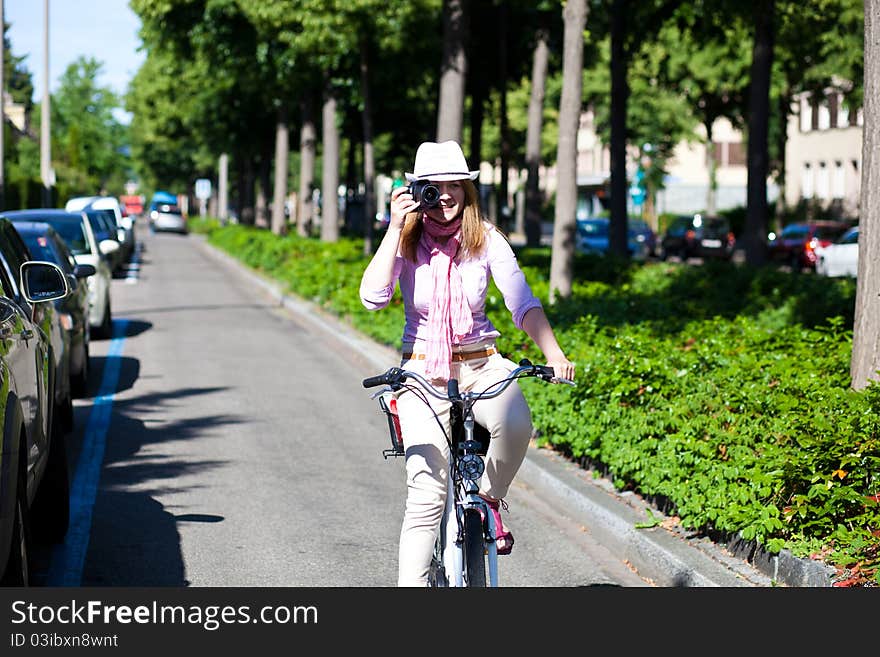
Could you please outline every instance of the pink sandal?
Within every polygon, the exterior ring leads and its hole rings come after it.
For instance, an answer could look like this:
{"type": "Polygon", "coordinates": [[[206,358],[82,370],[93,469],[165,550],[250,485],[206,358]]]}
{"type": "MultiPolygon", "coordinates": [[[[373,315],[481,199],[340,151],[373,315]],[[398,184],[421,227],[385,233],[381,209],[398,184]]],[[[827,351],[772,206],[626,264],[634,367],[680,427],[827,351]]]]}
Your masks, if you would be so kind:
{"type": "Polygon", "coordinates": [[[493,500],[482,495],[480,495],[492,512],[494,517],[496,536],[495,541],[498,555],[506,555],[511,553],[514,542],[514,538],[511,532],[507,531],[504,527],[500,516],[499,505],[507,511],[508,505],[504,500],[493,500]]]}

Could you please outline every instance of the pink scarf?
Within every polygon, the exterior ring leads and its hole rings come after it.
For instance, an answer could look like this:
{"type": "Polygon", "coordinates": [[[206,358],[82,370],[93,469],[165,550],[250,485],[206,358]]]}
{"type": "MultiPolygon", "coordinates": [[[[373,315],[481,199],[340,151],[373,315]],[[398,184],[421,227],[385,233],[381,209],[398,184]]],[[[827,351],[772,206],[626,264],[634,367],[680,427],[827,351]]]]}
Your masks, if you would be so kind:
{"type": "Polygon", "coordinates": [[[453,342],[458,342],[472,330],[473,322],[471,311],[463,291],[461,276],[454,259],[460,245],[460,218],[450,223],[435,222],[425,215],[423,221],[425,243],[431,251],[430,263],[434,292],[429,309],[426,354],[426,376],[429,380],[436,379],[449,380],[450,368],[453,342]],[[449,237],[444,244],[438,243],[436,237],[449,237]]]}

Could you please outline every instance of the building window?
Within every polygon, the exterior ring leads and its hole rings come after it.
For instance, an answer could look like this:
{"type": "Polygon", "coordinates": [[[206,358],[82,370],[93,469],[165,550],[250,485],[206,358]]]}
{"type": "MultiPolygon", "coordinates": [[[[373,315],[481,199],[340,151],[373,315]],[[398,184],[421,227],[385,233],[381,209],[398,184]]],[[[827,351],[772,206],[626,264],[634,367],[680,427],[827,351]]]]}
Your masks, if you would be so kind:
{"type": "Polygon", "coordinates": [[[742,142],[730,142],[728,145],[728,166],[746,166],[746,153],[742,142]]]}
{"type": "Polygon", "coordinates": [[[830,180],[829,169],[825,162],[820,162],[817,173],[816,188],[816,196],[821,200],[828,200],[830,197],[830,180]]]}
{"type": "Polygon", "coordinates": [[[832,198],[837,199],[843,199],[845,196],[845,170],[842,161],[835,161],[832,184],[832,198]]]}
{"type": "Polygon", "coordinates": [[[801,181],[802,195],[804,199],[811,199],[813,196],[813,174],[811,165],[808,163],[804,163],[802,171],[802,179],[801,181]]]}
{"type": "Polygon", "coordinates": [[[745,151],[741,142],[713,142],[712,147],[712,151],[715,163],[718,167],[739,166],[745,166],[746,162],[746,156],[745,151]]]}

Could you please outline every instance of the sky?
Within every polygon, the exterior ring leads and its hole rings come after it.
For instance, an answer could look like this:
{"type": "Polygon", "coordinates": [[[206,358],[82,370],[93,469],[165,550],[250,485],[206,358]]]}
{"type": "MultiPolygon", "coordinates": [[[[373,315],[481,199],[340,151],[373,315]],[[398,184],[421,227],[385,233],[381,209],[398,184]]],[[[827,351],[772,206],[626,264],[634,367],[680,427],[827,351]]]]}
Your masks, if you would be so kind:
{"type": "MultiPolygon", "coordinates": [[[[49,65],[50,93],[58,89],[59,79],[69,64],[81,56],[91,57],[102,63],[102,72],[97,81],[99,85],[109,87],[122,96],[126,90],[128,83],[145,59],[145,53],[138,52],[140,20],[130,8],[128,0],[49,0],[49,65]]],[[[0,0],[3,6],[5,22],[10,25],[7,34],[14,57],[27,56],[25,66],[31,72],[34,85],[34,101],[39,102],[42,97],[45,83],[43,78],[44,0],[0,0]]]]}

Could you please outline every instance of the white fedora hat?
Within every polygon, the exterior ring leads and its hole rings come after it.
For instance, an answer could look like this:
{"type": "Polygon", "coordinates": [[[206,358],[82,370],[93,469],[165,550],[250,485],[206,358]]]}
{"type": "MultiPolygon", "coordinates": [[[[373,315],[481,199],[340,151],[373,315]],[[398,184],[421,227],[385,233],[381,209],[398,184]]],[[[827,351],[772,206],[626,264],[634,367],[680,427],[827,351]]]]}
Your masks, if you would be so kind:
{"type": "Polygon", "coordinates": [[[446,181],[469,179],[474,181],[481,172],[469,170],[464,155],[460,146],[457,142],[450,140],[441,143],[431,142],[423,142],[419,147],[416,154],[414,171],[405,173],[406,178],[410,183],[419,180],[446,181]]]}

